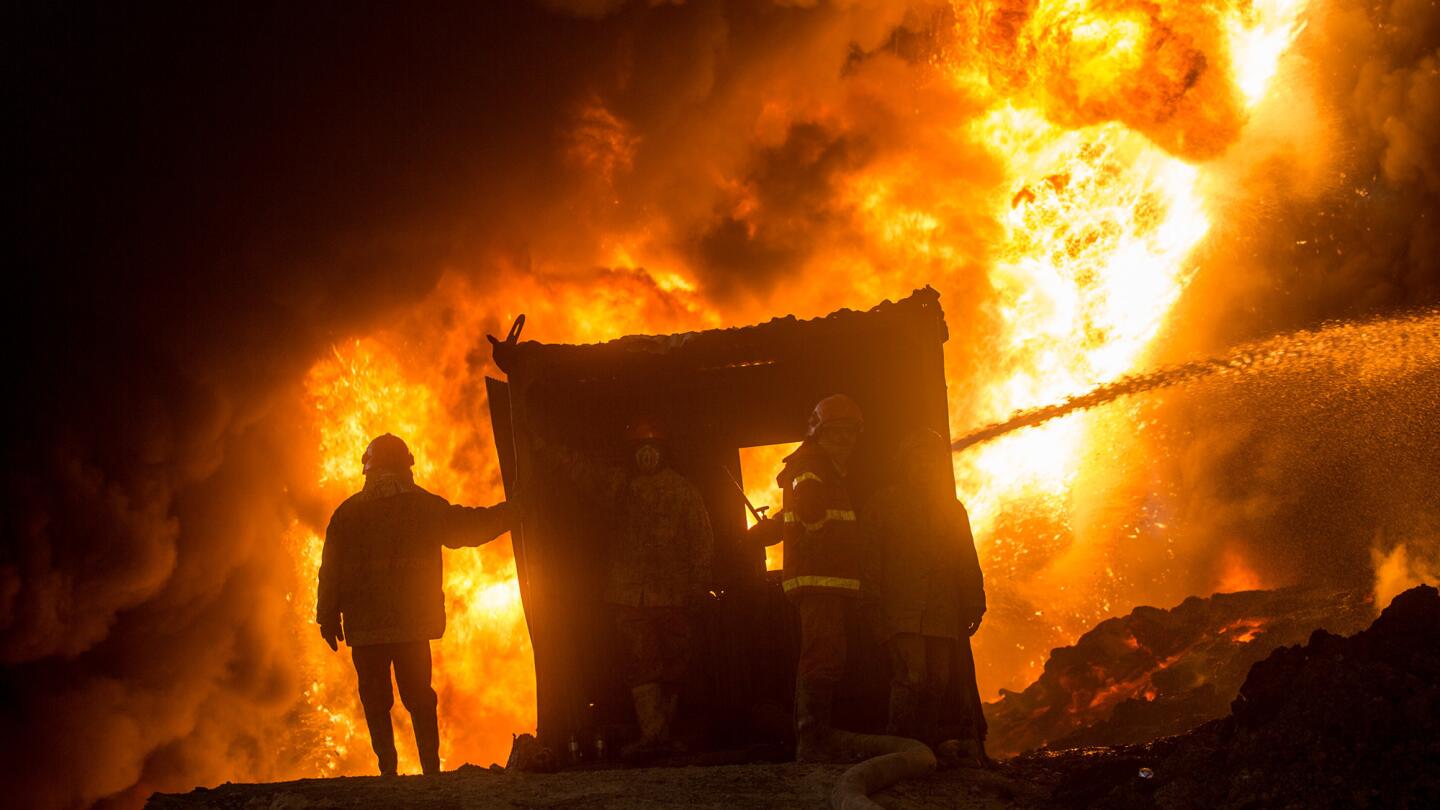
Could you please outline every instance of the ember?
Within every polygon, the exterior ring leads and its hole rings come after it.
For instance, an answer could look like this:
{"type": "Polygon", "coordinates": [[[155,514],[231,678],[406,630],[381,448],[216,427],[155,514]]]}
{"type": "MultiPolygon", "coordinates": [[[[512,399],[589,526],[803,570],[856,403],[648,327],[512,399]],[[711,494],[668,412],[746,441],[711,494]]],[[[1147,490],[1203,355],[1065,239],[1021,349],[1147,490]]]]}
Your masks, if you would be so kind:
{"type": "Polygon", "coordinates": [[[1192,597],[1170,611],[1141,607],[1123,617],[1107,620],[1080,637],[1074,646],[1053,650],[1040,678],[1022,692],[1004,691],[1001,699],[987,706],[993,746],[998,753],[1015,753],[1046,745],[1054,748],[1135,743],[1183,731],[1224,714],[1251,665],[1282,645],[1299,643],[1319,627],[1344,634],[1361,628],[1374,614],[1365,593],[1290,589],[1215,595],[1206,599],[1192,597]]]}
{"type": "Polygon", "coordinates": [[[1183,735],[1143,745],[1030,755],[1017,766],[1062,774],[1050,798],[1051,806],[1146,808],[1180,805],[1214,807],[1299,806],[1395,807],[1430,806],[1440,799],[1440,773],[1435,768],[1440,696],[1440,598],[1433,587],[1420,586],[1398,596],[1369,627],[1346,638],[1318,629],[1306,644],[1280,648],[1250,668],[1228,715],[1183,735]],[[1141,784],[1134,777],[1136,765],[1151,773],[1141,784]]]}
{"type": "MultiPolygon", "coordinates": [[[[867,354],[863,385],[886,410],[885,375],[924,361],[925,409],[893,408],[856,447],[867,477],[887,474],[902,423],[957,440],[951,464],[987,581],[987,610],[972,640],[978,680],[992,703],[996,750],[1140,739],[1218,716],[1248,663],[1315,626],[1341,631],[1397,593],[1440,576],[1440,418],[1439,10],[1417,0],[870,0],[866,2],[537,0],[335,10],[319,4],[25,4],[13,21],[19,132],[12,389],[0,559],[0,658],[10,754],[0,759],[7,800],[24,807],[136,807],[153,793],[237,781],[361,775],[374,769],[349,650],[333,653],[316,628],[316,579],[329,515],[360,485],[360,451],[378,433],[401,433],[415,451],[417,484],[457,504],[502,499],[501,369],[485,339],[528,315],[527,339],[550,346],[647,345],[768,322],[807,324],[929,288],[945,308],[944,356],[856,333],[838,350],[834,385],[867,354]]],[[[634,703],[616,702],[602,633],[547,646],[520,535],[441,556],[447,631],[431,645],[445,768],[504,761],[515,732],[576,730],[576,751],[617,751],[609,726],[634,726],[634,703]]],[[[786,692],[794,622],[770,575],[787,553],[778,545],[743,556],[755,614],[715,626],[745,644],[703,646],[728,664],[705,668],[711,713],[782,749],[793,726],[787,705],[731,713],[740,696],[786,692]]],[[[723,385],[688,409],[733,418],[768,407],[766,425],[723,448],[748,499],[779,509],[775,467],[799,437],[818,378],[789,373],[725,410],[723,385]]],[[[738,493],[716,471],[703,488],[730,547],[746,534],[738,493]]],[[[682,387],[659,373],[617,394],[684,412],[682,387]]],[[[854,672],[840,715],[874,721],[876,672],[854,672]]],[[[567,413],[563,438],[614,431],[619,414],[567,413]]],[[[754,381],[782,366],[749,346],[735,362],[754,381]]],[[[397,709],[400,770],[418,768],[405,713],[397,709]]],[[[1129,762],[1161,787],[1174,784],[1172,766],[1129,762]]],[[[567,592],[568,634],[594,604],[567,592]]],[[[563,551],[559,569],[595,561],[563,551]]]]}

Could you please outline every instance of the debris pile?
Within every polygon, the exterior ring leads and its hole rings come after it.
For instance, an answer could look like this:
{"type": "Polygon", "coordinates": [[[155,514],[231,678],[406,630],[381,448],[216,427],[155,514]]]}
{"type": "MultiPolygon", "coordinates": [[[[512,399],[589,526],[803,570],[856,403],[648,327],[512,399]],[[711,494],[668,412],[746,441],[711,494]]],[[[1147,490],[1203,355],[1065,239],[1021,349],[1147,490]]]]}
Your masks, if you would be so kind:
{"type": "Polygon", "coordinates": [[[1281,648],[1252,668],[1232,706],[1232,714],[1182,735],[1139,746],[1040,752],[1016,760],[1016,769],[1055,776],[1053,799],[1060,804],[1121,808],[1306,807],[1375,807],[1440,806],[1440,594],[1431,586],[1419,586],[1398,596],[1369,629],[1347,638],[1317,629],[1306,645],[1281,648]]]}
{"type": "MultiPolygon", "coordinates": [[[[1185,810],[1268,807],[1440,807],[1440,592],[1423,585],[1400,595],[1368,629],[1347,638],[1317,629],[1306,644],[1278,649],[1250,669],[1228,716],[1178,735],[1141,744],[1031,752],[985,771],[955,770],[903,782],[884,793],[885,806],[898,808],[967,807],[1055,808],[1060,807],[1185,810]]],[[[823,806],[832,787],[842,778],[843,765],[801,766],[787,763],[695,767],[577,770],[553,774],[524,773],[518,768],[464,768],[435,777],[346,778],[257,785],[233,785],[151,797],[155,808],[321,806],[583,805],[598,808],[646,806],[823,806]]],[[[1241,601],[1297,598],[1280,592],[1236,595],[1241,601]]]]}
{"type": "Polygon", "coordinates": [[[1106,620],[1082,636],[1074,645],[1053,650],[1041,676],[1022,692],[1002,691],[1002,699],[985,706],[990,728],[988,747],[993,755],[1005,756],[1045,746],[1052,748],[1133,744],[1180,733],[1225,715],[1252,665],[1280,646],[1302,643],[1318,627],[1344,634],[1362,630],[1374,613],[1365,593],[1291,588],[1271,591],[1250,591],[1191,598],[1169,610],[1141,606],[1126,616],[1106,620]]]}

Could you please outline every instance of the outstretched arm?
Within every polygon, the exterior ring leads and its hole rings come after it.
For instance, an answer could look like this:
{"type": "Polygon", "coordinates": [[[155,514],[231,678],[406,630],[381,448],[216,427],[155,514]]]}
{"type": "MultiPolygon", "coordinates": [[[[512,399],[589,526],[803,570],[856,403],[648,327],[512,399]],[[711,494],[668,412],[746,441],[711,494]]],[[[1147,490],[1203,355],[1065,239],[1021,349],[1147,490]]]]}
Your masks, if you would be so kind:
{"type": "Polygon", "coordinates": [[[491,507],[472,507],[445,503],[441,500],[437,512],[438,529],[441,543],[448,548],[477,547],[487,543],[511,529],[515,511],[509,502],[503,502],[491,507]]]}

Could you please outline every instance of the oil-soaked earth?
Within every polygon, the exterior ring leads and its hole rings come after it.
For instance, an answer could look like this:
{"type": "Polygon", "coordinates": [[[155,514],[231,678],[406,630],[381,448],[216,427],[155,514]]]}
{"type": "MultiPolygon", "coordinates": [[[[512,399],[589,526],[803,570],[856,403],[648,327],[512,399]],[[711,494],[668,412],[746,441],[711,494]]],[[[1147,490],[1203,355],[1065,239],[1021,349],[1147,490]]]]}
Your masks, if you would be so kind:
{"type": "MultiPolygon", "coordinates": [[[[903,782],[873,797],[884,808],[1017,808],[1066,807],[1198,809],[1203,808],[1440,807],[1440,592],[1422,585],[1398,596],[1370,627],[1347,638],[1317,629],[1306,644],[1282,647],[1251,667],[1227,716],[1182,733],[1141,744],[1031,752],[985,770],[954,769],[903,782]]],[[[844,765],[754,764],[575,771],[553,774],[513,773],[470,766],[433,777],[356,777],[255,785],[233,785],[151,797],[151,808],[497,807],[501,808],[826,807],[844,765]]]]}
{"type": "MultiPolygon", "coordinates": [[[[230,785],[178,795],[156,795],[148,807],[164,809],[205,807],[289,810],[302,808],[389,807],[444,808],[461,807],[494,808],[663,808],[680,807],[713,808],[768,807],[827,808],[830,790],[845,767],[835,765],[755,764],[702,767],[623,769],[550,774],[498,773],[472,766],[436,776],[364,777],[307,780],[263,785],[230,785]]],[[[951,808],[1042,807],[1048,792],[1013,776],[1008,765],[984,772],[953,770],[902,783],[874,798],[885,808],[951,808]]]]}

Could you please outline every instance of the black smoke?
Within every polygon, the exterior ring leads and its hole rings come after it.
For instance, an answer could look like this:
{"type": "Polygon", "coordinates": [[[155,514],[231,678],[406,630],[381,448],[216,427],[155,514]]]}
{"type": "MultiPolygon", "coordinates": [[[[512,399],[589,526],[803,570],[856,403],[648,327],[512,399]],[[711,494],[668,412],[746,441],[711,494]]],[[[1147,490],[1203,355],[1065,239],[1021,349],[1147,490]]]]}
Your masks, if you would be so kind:
{"type": "MultiPolygon", "coordinates": [[[[805,229],[833,229],[822,193],[829,178],[866,160],[847,133],[790,110],[779,125],[800,151],[836,155],[793,168],[784,147],[750,143],[759,104],[775,85],[808,64],[823,96],[841,85],[846,62],[883,46],[907,17],[903,8],[795,8],[767,3],[500,3],[444,3],[423,8],[323,4],[29,7],[12,10],[9,42],[21,141],[7,316],[11,386],[3,487],[5,544],[0,554],[0,678],[4,783],[24,806],[134,805],[151,792],[235,779],[271,779],[311,774],[292,732],[303,685],[292,652],[314,629],[294,626],[286,597],[302,588],[279,537],[294,518],[321,527],[327,514],[302,486],[316,450],[300,437],[303,374],[336,342],[396,323],[451,271],[482,291],[501,270],[563,285],[555,266],[589,279],[635,278],[634,268],[598,269],[576,257],[593,255],[596,234],[660,216],[677,222],[668,238],[679,256],[722,230],[714,177],[747,167],[785,227],[766,226],[795,257],[765,271],[782,275],[805,255],[805,229]]],[[[719,245],[699,273],[709,292],[742,288],[750,268],[719,245]]]]}
{"type": "MultiPolygon", "coordinates": [[[[1252,124],[1252,133],[1228,157],[1232,205],[1205,245],[1194,281],[1176,311],[1167,352],[1174,358],[1210,353],[1238,343],[1342,321],[1375,322],[1440,304],[1440,62],[1440,13],[1432,4],[1400,0],[1376,4],[1337,2],[1313,4],[1293,48],[1299,58],[1277,78],[1296,84],[1288,105],[1252,124]]],[[[1440,555],[1440,372],[1432,345],[1390,346],[1385,351],[1410,352],[1426,367],[1403,377],[1371,379],[1352,374],[1298,376],[1280,368],[1239,387],[1203,386],[1175,397],[1158,411],[1159,423],[1186,426],[1160,440],[1167,453],[1160,476],[1175,486],[1180,543],[1191,557],[1185,568],[1200,576],[1218,576],[1217,547],[1239,550],[1268,584],[1322,583],[1367,589],[1375,581],[1372,560],[1404,545],[1421,570],[1440,555]]],[[[1381,346],[1357,345],[1341,365],[1381,346]]]]}
{"type": "MultiPolygon", "coordinates": [[[[866,258],[889,295],[942,280],[955,358],[981,352],[990,223],[987,190],[1002,180],[993,155],[951,134],[984,106],[927,70],[979,4],[912,3],[592,2],[434,4],[423,8],[315,4],[35,7],[10,10],[8,54],[19,123],[7,314],[9,388],[0,559],[0,774],[20,805],[135,804],[150,792],[224,781],[304,776],[307,752],[288,743],[303,685],[293,661],[296,645],[317,642],[310,627],[294,627],[285,596],[303,588],[278,537],[293,518],[323,526],[326,511],[300,486],[316,451],[299,438],[303,375],[335,342],[402,322],[448,272],[491,294],[500,276],[523,276],[544,292],[576,279],[632,285],[656,311],[676,314],[640,267],[595,267],[605,234],[645,232],[699,284],[697,294],[732,320],[856,302],[852,281],[823,276],[829,250],[866,258]],[[915,256],[865,242],[866,214],[837,196],[857,174],[890,166],[908,205],[934,214],[954,258],[898,268],[888,258],[915,256]]],[[[1177,350],[1215,347],[1335,317],[1381,313],[1436,300],[1435,10],[1415,0],[1376,6],[1346,1],[1323,5],[1297,46],[1324,69],[1317,98],[1339,139],[1326,147],[1347,179],[1323,178],[1282,157],[1246,181],[1274,184],[1244,221],[1220,222],[1192,294],[1180,311],[1177,350]],[[1223,269],[1246,267],[1245,284],[1223,269]]],[[[1228,467],[1195,464],[1207,480],[1224,480],[1228,467]]]]}
{"type": "Polygon", "coordinates": [[[330,342],[368,329],[427,294],[447,264],[480,249],[558,184],[561,120],[586,90],[587,64],[605,55],[582,22],[524,4],[456,4],[419,16],[398,7],[178,4],[173,8],[35,6],[13,11],[10,45],[21,110],[16,248],[8,306],[12,388],[3,484],[5,543],[0,555],[0,651],[5,783],[22,806],[84,805],[109,796],[129,805],[153,791],[233,778],[294,775],[300,752],[276,752],[281,727],[303,688],[288,651],[298,641],[285,609],[287,592],[297,588],[278,537],[296,508],[285,488],[314,450],[294,444],[298,380],[330,342]]]}

